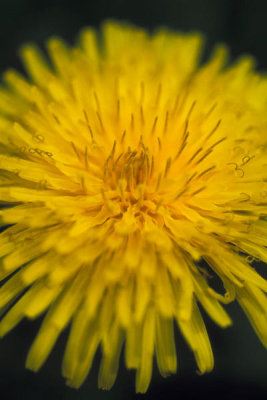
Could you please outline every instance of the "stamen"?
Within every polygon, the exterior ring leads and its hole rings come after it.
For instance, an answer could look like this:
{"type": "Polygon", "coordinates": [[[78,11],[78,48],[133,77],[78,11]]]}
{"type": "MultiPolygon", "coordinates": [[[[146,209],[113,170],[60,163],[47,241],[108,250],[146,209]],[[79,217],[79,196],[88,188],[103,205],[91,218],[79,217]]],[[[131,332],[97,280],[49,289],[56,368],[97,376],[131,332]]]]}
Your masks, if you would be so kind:
{"type": "Polygon", "coordinates": [[[205,117],[208,118],[217,106],[218,103],[214,103],[212,107],[210,109],[206,114],[205,117]]]}
{"type": "Polygon", "coordinates": [[[160,151],[162,147],[161,140],[158,136],[157,138],[158,142],[159,149],[160,151]]]}
{"type": "Polygon", "coordinates": [[[120,141],[122,145],[125,139],[126,131],[127,130],[124,130],[122,135],[121,137],[121,141],[120,141]]]}
{"type": "Polygon", "coordinates": [[[114,140],[113,145],[111,152],[111,158],[113,158],[116,150],[116,144],[117,144],[116,140],[114,140]]]}
{"type": "Polygon", "coordinates": [[[83,110],[84,115],[85,117],[86,123],[88,127],[91,137],[92,143],[95,143],[94,136],[93,137],[93,132],[89,123],[88,116],[85,110],[83,110]]]}
{"type": "Polygon", "coordinates": [[[111,156],[109,155],[105,162],[104,167],[104,174],[103,175],[105,180],[105,178],[107,173],[108,165],[109,162],[111,158],[111,156]]]}
{"type": "Polygon", "coordinates": [[[166,133],[168,126],[169,112],[167,111],[166,113],[164,127],[163,133],[166,133]]]}
{"type": "Polygon", "coordinates": [[[120,153],[120,154],[116,160],[115,160],[114,164],[114,168],[115,168],[123,154],[124,153],[120,153]]]}
{"type": "Polygon", "coordinates": [[[94,91],[94,96],[97,108],[98,111],[100,111],[100,105],[98,97],[96,91],[94,91]]]}
{"type": "Polygon", "coordinates": [[[201,146],[193,155],[188,161],[186,164],[187,165],[189,165],[195,158],[203,149],[201,146]]]}
{"type": "Polygon", "coordinates": [[[156,186],[155,191],[159,191],[158,190],[160,186],[162,177],[161,174],[161,172],[158,177],[156,186]]]}
{"type": "Polygon", "coordinates": [[[158,119],[158,116],[156,116],[154,120],[151,132],[151,135],[153,135],[155,131],[158,119]]]}
{"type": "Polygon", "coordinates": [[[150,180],[152,176],[154,171],[154,158],[153,154],[151,160],[150,175],[150,180]]]}
{"type": "Polygon", "coordinates": [[[102,131],[105,131],[103,123],[101,116],[98,111],[96,113],[102,129],[102,131]]]}
{"type": "Polygon", "coordinates": [[[70,142],[73,149],[76,155],[80,162],[81,160],[80,155],[74,143],[75,142],[70,141],[72,142],[70,142]]]}
{"type": "Polygon", "coordinates": [[[187,142],[187,138],[189,137],[189,132],[187,132],[184,137],[179,150],[178,151],[174,159],[175,162],[179,157],[183,151],[186,146],[187,142]]]}
{"type": "Polygon", "coordinates": [[[184,189],[177,194],[173,200],[174,201],[178,199],[190,189],[187,187],[184,188],[184,189]]]}
{"type": "Polygon", "coordinates": [[[80,177],[81,185],[84,191],[86,189],[85,186],[84,176],[82,174],[80,177]]]}
{"type": "Polygon", "coordinates": [[[117,103],[117,107],[116,118],[117,122],[120,118],[120,101],[118,98],[117,103]]]}
{"type": "Polygon", "coordinates": [[[206,186],[204,186],[194,192],[190,194],[193,196],[200,193],[201,192],[206,189],[206,186]]]}
{"type": "Polygon", "coordinates": [[[134,130],[134,115],[135,114],[131,113],[131,123],[130,127],[131,125],[131,130],[134,130]]]}
{"type": "Polygon", "coordinates": [[[143,110],[143,108],[141,105],[140,108],[140,115],[142,127],[145,123],[143,110]]]}
{"type": "Polygon", "coordinates": [[[141,85],[140,98],[140,104],[143,104],[145,92],[145,86],[143,81],[141,81],[140,87],[141,85]]]}
{"type": "Polygon", "coordinates": [[[221,123],[221,120],[218,120],[217,124],[215,126],[209,134],[207,135],[206,140],[207,140],[216,132],[219,127],[221,123]]]}
{"type": "Polygon", "coordinates": [[[226,140],[227,138],[228,137],[223,137],[223,138],[214,143],[213,145],[209,147],[209,149],[213,149],[215,147],[219,144],[226,140]]]}
{"type": "Polygon", "coordinates": [[[57,123],[59,126],[60,124],[60,122],[57,116],[53,113],[52,115],[57,123]]]}
{"type": "Polygon", "coordinates": [[[208,155],[212,153],[212,150],[211,149],[207,151],[206,152],[198,161],[197,159],[196,165],[200,164],[208,155]]]}
{"type": "Polygon", "coordinates": [[[197,172],[193,173],[189,179],[185,182],[185,185],[188,185],[197,174],[197,172]]]}
{"type": "Polygon", "coordinates": [[[164,174],[164,178],[166,178],[170,169],[171,164],[172,160],[171,157],[169,158],[168,159],[166,163],[164,174]]]}
{"type": "Polygon", "coordinates": [[[196,100],[194,101],[193,102],[191,106],[187,115],[186,120],[188,120],[188,122],[193,111],[196,104],[196,100]]]}
{"type": "Polygon", "coordinates": [[[212,167],[208,168],[200,173],[197,177],[198,178],[202,177],[204,175],[212,170],[217,166],[213,165],[212,167]]]}
{"type": "Polygon", "coordinates": [[[176,96],[173,109],[172,114],[174,115],[176,113],[180,98],[180,94],[178,93],[176,96]]]}

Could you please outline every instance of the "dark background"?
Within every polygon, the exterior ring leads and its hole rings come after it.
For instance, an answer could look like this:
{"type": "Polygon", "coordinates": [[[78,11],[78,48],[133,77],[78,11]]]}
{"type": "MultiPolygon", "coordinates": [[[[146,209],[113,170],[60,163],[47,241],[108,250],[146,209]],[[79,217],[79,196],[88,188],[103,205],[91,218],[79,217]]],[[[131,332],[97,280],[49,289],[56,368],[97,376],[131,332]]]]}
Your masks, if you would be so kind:
{"type": "MultiPolygon", "coordinates": [[[[100,354],[98,354],[93,369],[84,385],[77,391],[66,387],[60,373],[60,365],[68,332],[64,332],[46,364],[38,374],[34,374],[23,368],[27,352],[40,324],[40,320],[32,322],[25,321],[0,342],[0,398],[4,400],[22,399],[51,400],[74,400],[167,399],[197,399],[201,397],[220,399],[267,399],[267,352],[258,340],[245,317],[235,303],[227,308],[234,321],[234,326],[224,331],[215,325],[204,315],[216,359],[214,371],[201,377],[196,374],[196,366],[191,353],[177,331],[177,348],[179,369],[177,375],[166,379],[161,378],[155,367],[150,388],[146,395],[134,395],[134,373],[125,369],[122,356],[120,371],[113,389],[109,392],[104,392],[97,389],[97,372],[99,364],[100,354]]],[[[74,44],[81,28],[87,25],[97,27],[106,19],[126,20],[151,30],[159,25],[164,25],[174,29],[187,31],[200,30],[207,36],[206,55],[210,52],[215,43],[222,42],[228,44],[233,59],[244,53],[250,53],[258,60],[258,69],[262,71],[267,69],[267,53],[266,49],[267,29],[267,1],[263,0],[142,0],[99,0],[95,1],[69,0],[64,1],[56,0],[39,1],[35,0],[0,0],[0,72],[12,66],[21,69],[18,53],[18,49],[24,42],[33,41],[42,46],[48,37],[57,35],[74,44]]]]}

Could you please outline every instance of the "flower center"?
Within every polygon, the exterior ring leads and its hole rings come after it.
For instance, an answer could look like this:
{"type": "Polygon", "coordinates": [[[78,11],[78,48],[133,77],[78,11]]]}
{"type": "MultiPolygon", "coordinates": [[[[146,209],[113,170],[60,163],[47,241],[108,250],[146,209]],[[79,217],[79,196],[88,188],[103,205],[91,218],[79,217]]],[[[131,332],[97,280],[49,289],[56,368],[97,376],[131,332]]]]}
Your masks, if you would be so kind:
{"type": "Polygon", "coordinates": [[[115,141],[111,153],[107,158],[104,167],[104,182],[105,186],[112,190],[120,189],[118,190],[135,198],[138,192],[139,194],[141,189],[148,185],[153,171],[154,160],[149,153],[149,149],[145,147],[142,141],[141,141],[136,149],[132,149],[128,147],[127,151],[121,152],[115,156],[116,147],[116,143],[115,141]]]}

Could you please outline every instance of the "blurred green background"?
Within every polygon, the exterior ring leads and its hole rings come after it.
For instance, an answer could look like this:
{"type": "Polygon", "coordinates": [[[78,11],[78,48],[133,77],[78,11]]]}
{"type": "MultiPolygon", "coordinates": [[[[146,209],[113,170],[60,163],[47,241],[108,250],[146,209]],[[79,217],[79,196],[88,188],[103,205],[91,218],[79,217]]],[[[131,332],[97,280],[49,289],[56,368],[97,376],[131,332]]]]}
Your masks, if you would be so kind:
{"type": "MultiPolygon", "coordinates": [[[[66,387],[60,373],[60,365],[68,332],[64,332],[46,364],[38,374],[34,374],[23,368],[27,352],[40,325],[40,321],[25,321],[0,342],[0,399],[72,400],[153,399],[198,399],[199,397],[221,399],[267,399],[267,352],[258,340],[247,320],[236,304],[226,307],[234,321],[234,326],[224,331],[217,327],[204,315],[214,351],[215,367],[213,372],[201,377],[196,374],[196,367],[192,354],[177,331],[177,346],[179,370],[176,376],[162,379],[155,367],[150,388],[146,395],[136,395],[134,391],[134,373],[125,369],[122,356],[120,371],[113,389],[109,392],[97,390],[97,373],[100,356],[98,352],[93,369],[84,385],[77,391],[66,387]]],[[[200,30],[205,34],[207,43],[205,54],[207,55],[218,41],[229,45],[233,59],[244,53],[251,53],[258,61],[258,69],[262,71],[267,69],[267,53],[266,49],[267,29],[267,0],[156,0],[152,1],[140,0],[100,0],[94,1],[64,0],[0,0],[0,71],[2,72],[9,67],[22,68],[18,55],[18,49],[24,42],[33,41],[42,46],[48,37],[57,35],[74,44],[81,28],[87,25],[97,27],[106,19],[126,20],[151,30],[160,25],[183,31],[200,30]]],[[[266,277],[266,266],[260,266],[266,277]]]]}

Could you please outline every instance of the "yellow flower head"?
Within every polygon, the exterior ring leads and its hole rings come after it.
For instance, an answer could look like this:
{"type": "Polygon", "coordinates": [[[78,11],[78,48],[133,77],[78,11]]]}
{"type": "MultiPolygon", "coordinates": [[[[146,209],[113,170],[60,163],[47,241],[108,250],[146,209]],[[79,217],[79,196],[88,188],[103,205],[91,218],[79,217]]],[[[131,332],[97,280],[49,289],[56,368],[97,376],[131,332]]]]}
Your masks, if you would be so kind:
{"type": "Polygon", "coordinates": [[[0,179],[1,221],[5,228],[0,235],[1,278],[6,280],[0,291],[0,307],[7,311],[0,324],[0,336],[6,335],[23,317],[34,318],[47,311],[44,321],[28,355],[26,366],[35,371],[44,363],[62,330],[70,324],[70,333],[61,370],[69,385],[79,387],[88,375],[97,347],[101,347],[102,357],[99,375],[99,386],[106,389],[111,387],[116,377],[121,349],[125,343],[125,367],[136,369],[136,391],[145,392],[150,382],[154,354],[160,373],[165,376],[176,371],[176,355],[174,329],[176,323],[194,354],[200,373],[213,369],[213,356],[208,336],[198,307],[199,303],[214,321],[222,327],[230,326],[231,321],[222,305],[237,300],[247,315],[263,344],[267,347],[267,283],[250,265],[252,260],[267,262],[266,218],[267,190],[266,148],[267,115],[266,108],[267,79],[254,72],[252,59],[245,57],[232,66],[226,68],[226,49],[220,46],[209,62],[199,68],[199,57],[202,40],[200,34],[175,34],[162,29],[151,36],[141,29],[109,23],[103,26],[101,41],[91,29],[83,30],[79,47],[69,48],[56,38],[47,42],[51,65],[45,61],[34,46],[25,46],[22,54],[29,76],[28,80],[15,71],[5,73],[5,85],[0,90],[0,179]],[[226,293],[218,293],[210,286],[211,273],[222,281],[226,293]]]}

